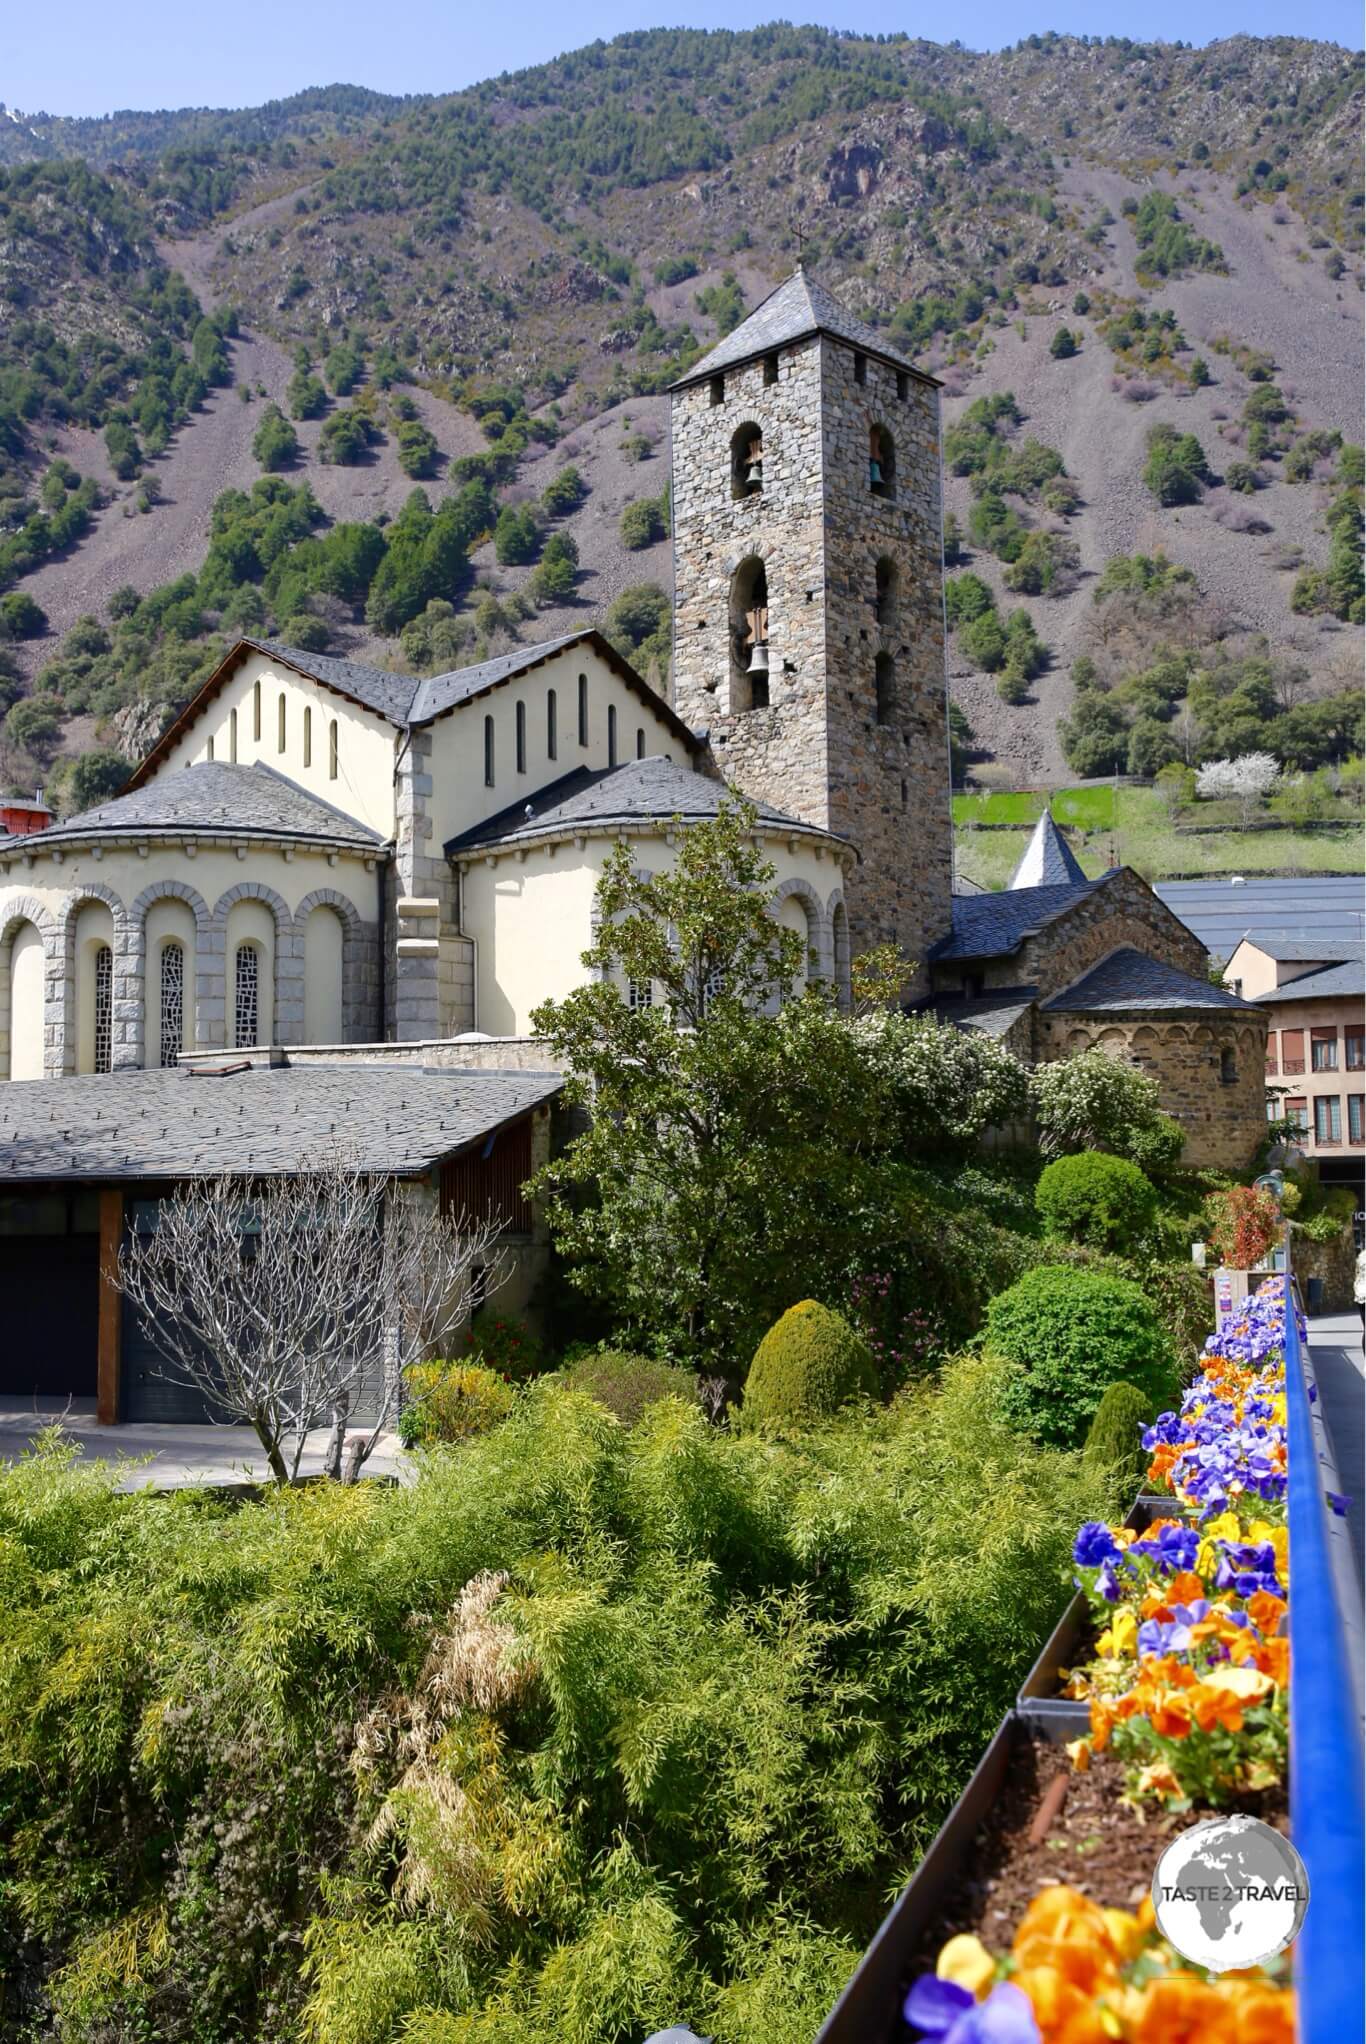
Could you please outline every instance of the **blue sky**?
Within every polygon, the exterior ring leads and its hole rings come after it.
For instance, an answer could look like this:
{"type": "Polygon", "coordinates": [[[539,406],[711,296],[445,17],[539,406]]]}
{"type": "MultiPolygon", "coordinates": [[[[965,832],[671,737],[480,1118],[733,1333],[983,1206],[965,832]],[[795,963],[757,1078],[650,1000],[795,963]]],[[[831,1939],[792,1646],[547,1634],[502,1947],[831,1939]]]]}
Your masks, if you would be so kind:
{"type": "Polygon", "coordinates": [[[343,81],[392,92],[446,91],[632,29],[662,25],[739,28],[779,17],[877,33],[899,31],[942,39],[952,34],[976,49],[1000,48],[1033,31],[1109,33],[1205,43],[1234,33],[1293,33],[1362,47],[1362,12],[1357,0],[1150,0],[969,0],[955,8],[913,9],[892,0],[827,0],[815,7],[734,0],[583,0],[572,10],[548,0],[505,0],[499,5],[410,0],[379,8],[370,0],[328,0],[323,8],[289,0],[232,0],[228,6],[202,9],[213,25],[196,34],[196,11],[181,0],[64,0],[38,7],[13,0],[0,35],[0,97],[10,108],[87,115],[123,108],[251,105],[316,84],[343,81]]]}

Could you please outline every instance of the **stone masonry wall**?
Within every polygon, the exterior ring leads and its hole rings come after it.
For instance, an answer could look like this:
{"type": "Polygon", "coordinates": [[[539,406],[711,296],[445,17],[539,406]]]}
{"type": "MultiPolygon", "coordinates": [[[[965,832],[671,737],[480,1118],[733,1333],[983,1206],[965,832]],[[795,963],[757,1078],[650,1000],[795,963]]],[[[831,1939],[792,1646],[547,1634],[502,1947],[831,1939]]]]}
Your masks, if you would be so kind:
{"type": "MultiPolygon", "coordinates": [[[[1011,956],[985,961],[981,969],[985,986],[1035,985],[1040,1002],[1060,992],[1111,953],[1127,945],[1204,980],[1208,966],[1208,954],[1197,938],[1168,911],[1137,874],[1124,868],[1101,888],[1031,937],[1011,956]]],[[[956,982],[963,968],[954,961],[943,968],[944,980],[956,982]]]]}
{"type": "Polygon", "coordinates": [[[847,886],[853,952],[893,937],[917,960],[949,925],[951,838],[942,617],[937,392],[909,375],[902,396],[895,371],[868,356],[863,384],[855,382],[854,351],[821,336],[779,350],[777,380],[768,383],[763,359],[726,372],[721,404],[705,380],[676,395],[671,419],[675,583],[673,697],[687,723],[709,729],[716,768],[743,790],[853,840],[863,859],[847,886]],[[764,560],[769,609],[770,705],[752,709],[732,657],[731,585],[736,571],[751,556],[764,560]],[[738,499],[732,496],[731,447],[738,429],[754,425],[763,435],[763,489],[738,499]],[[895,441],[895,495],[884,499],[869,489],[869,433],[876,423],[895,441]],[[895,612],[880,626],[875,606],[878,558],[894,562],[895,612]],[[879,722],[874,662],[882,650],[895,662],[885,722],[879,722]]]}
{"type": "Polygon", "coordinates": [[[1265,1129],[1264,1089],[1265,1020],[1239,1011],[1212,1011],[1206,1016],[1175,1017],[1163,1012],[1117,1016],[1035,1012],[1035,1049],[1041,1063],[1096,1047],[1141,1067],[1159,1082],[1162,1109],[1180,1123],[1187,1137],[1182,1162],[1188,1167],[1241,1171],[1247,1167],[1265,1129]],[[1221,1078],[1221,1052],[1233,1051],[1235,1077],[1228,1083],[1221,1078]]]}

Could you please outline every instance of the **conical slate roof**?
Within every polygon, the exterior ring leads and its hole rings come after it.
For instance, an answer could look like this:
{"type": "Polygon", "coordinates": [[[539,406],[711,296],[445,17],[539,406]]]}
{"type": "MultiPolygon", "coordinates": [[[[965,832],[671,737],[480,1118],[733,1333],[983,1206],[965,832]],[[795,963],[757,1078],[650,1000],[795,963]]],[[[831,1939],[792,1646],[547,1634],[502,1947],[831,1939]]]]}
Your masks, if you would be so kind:
{"type": "Polygon", "coordinates": [[[821,331],[929,381],[875,329],[845,309],[823,286],[800,267],[747,317],[673,385],[677,389],[821,331]]]}
{"type": "Polygon", "coordinates": [[[1045,808],[1009,884],[1010,890],[1087,883],[1087,878],[1054,821],[1049,810],[1045,808]]]}

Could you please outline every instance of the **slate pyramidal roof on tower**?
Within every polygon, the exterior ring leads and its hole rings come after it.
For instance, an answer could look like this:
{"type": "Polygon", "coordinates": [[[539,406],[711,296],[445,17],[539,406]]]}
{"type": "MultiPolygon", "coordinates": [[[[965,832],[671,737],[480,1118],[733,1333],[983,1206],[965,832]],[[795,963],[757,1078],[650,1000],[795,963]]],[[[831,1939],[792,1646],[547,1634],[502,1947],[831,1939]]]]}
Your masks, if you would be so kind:
{"type": "Polygon", "coordinates": [[[938,389],[939,383],[890,346],[876,329],[844,308],[829,291],[799,267],[734,329],[671,386],[675,391],[818,333],[825,333],[916,377],[919,381],[938,389]]]}
{"type": "Polygon", "coordinates": [[[1086,884],[1087,877],[1064,839],[1049,810],[1045,807],[1009,884],[1011,891],[1044,886],[1086,884]]]}

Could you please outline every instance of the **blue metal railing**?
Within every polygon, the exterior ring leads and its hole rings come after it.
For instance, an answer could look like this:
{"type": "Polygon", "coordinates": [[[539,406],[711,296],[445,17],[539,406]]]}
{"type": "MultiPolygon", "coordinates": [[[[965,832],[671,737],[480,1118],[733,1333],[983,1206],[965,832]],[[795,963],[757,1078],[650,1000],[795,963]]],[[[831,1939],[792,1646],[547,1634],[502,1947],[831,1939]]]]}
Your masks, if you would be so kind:
{"type": "Polygon", "coordinates": [[[1356,1673],[1348,1633],[1359,1637],[1355,1617],[1343,1609],[1341,1572],[1334,1555],[1340,1542],[1330,1529],[1323,1468],[1309,1393],[1309,1360],[1300,1337],[1288,1277],[1284,1342],[1288,1430],[1288,1506],[1290,1577],[1290,1793],[1292,1836],[1309,1874],[1310,1904],[1295,1951],[1299,2044],[1337,2044],[1362,2037],[1366,2006],[1366,1940],[1363,1936],[1363,1896],[1366,1892],[1366,1811],[1363,1796],[1363,1748],[1356,1673]]]}

